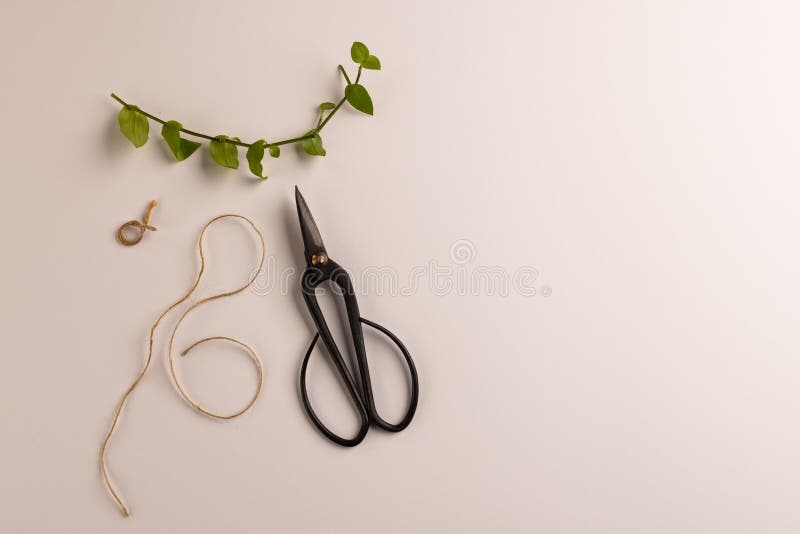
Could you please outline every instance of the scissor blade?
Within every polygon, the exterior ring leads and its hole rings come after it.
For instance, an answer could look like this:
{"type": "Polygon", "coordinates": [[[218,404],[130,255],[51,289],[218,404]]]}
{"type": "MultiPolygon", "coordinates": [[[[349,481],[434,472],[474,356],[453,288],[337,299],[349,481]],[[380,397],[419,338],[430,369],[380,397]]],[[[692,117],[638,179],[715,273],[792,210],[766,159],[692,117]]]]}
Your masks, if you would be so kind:
{"type": "Polygon", "coordinates": [[[304,244],[306,257],[309,262],[312,255],[326,250],[317,226],[312,216],[305,200],[296,186],[295,192],[298,215],[304,244]]]}

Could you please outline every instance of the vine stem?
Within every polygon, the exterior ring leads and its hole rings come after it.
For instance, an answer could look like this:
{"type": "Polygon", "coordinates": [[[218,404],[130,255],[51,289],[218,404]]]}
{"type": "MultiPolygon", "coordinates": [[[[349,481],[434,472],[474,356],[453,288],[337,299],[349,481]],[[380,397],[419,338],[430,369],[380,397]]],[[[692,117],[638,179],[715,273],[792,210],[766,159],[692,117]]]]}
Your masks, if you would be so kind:
{"type": "Polygon", "coordinates": [[[344,77],[348,84],[350,84],[352,83],[348,75],[341,64],[338,67],[338,68],[344,77]]]}
{"type": "MultiPolygon", "coordinates": [[[[346,97],[343,97],[335,106],[326,117],[319,125],[316,129],[317,132],[321,131],[322,129],[332,117],[344,103],[346,101],[346,97]]],[[[340,70],[348,84],[352,84],[349,77],[341,64],[337,67],[340,70]]],[[[362,72],[362,68],[360,65],[359,67],[355,83],[359,82],[362,72]]]]}
{"type": "Polygon", "coordinates": [[[318,126],[315,131],[317,132],[321,131],[328,122],[343,104],[347,100],[344,96],[335,106],[326,117],[318,126]]]}
{"type": "MultiPolygon", "coordinates": [[[[264,147],[280,146],[303,141],[312,138],[321,131],[346,100],[346,96],[342,98],[324,119],[308,134],[301,136],[270,143],[266,143],[264,147]]],[[[211,141],[218,140],[214,136],[182,128],[179,131],[187,135],[202,138],[211,141]]],[[[150,119],[163,125],[168,122],[148,112],[137,107],[138,111],[150,119]]],[[[253,144],[231,139],[221,139],[220,141],[248,148],[253,144]]],[[[123,106],[126,107],[133,107],[115,94],[115,93],[111,93],[111,97],[123,106]]],[[[344,77],[348,85],[352,84],[351,80],[341,64],[337,67],[344,77]]],[[[359,82],[362,72],[362,67],[359,66],[355,83],[359,82]]]]}
{"type": "MultiPolygon", "coordinates": [[[[265,147],[278,146],[299,142],[314,137],[311,134],[301,136],[270,143],[266,143],[265,147]]],[[[186,129],[182,127],[179,131],[187,135],[206,139],[211,141],[216,140],[216,137],[186,129]]],[[[150,119],[163,125],[166,121],[138,107],[138,111],[150,119]]],[[[251,143],[242,142],[231,139],[222,139],[218,141],[229,143],[243,147],[250,147],[251,143]]],[[[111,97],[125,107],[132,107],[114,93],[111,93],[111,97]]],[[[316,130],[321,129],[321,127],[316,130]]]]}

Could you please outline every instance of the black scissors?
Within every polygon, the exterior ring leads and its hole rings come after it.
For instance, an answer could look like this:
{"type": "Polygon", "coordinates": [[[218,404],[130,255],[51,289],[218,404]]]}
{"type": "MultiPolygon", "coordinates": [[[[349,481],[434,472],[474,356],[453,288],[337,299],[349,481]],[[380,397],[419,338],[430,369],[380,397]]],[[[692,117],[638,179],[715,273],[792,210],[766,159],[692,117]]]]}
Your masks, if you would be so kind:
{"type": "Polygon", "coordinates": [[[316,326],[317,331],[303,360],[300,375],[301,396],[304,407],[313,423],[327,438],[340,445],[351,447],[360,443],[364,438],[371,424],[390,432],[399,432],[407,427],[415,414],[419,396],[418,375],[413,361],[406,347],[395,335],[385,328],[360,316],[354,289],[350,276],[343,268],[329,257],[318,229],[302,195],[296,187],[296,201],[307,265],[301,277],[301,287],[304,300],[316,326]],[[371,383],[362,327],[362,323],[374,328],[384,334],[395,343],[403,355],[410,375],[411,391],[409,407],[401,421],[395,424],[387,422],[377,412],[371,383]],[[309,359],[319,337],[321,337],[334,366],[357,410],[360,418],[360,428],[353,438],[344,438],[334,433],[324,425],[314,411],[309,401],[306,383],[306,376],[309,359]],[[358,369],[359,381],[355,380],[331,334],[316,297],[316,288],[327,280],[338,286],[343,297],[355,352],[355,364],[358,369]]]}

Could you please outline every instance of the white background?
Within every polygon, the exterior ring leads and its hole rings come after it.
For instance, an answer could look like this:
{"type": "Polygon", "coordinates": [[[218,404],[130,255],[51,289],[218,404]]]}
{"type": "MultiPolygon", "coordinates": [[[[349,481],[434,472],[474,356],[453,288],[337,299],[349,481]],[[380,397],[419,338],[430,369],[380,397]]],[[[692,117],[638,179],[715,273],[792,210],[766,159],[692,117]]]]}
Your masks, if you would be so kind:
{"type": "MultiPolygon", "coordinates": [[[[2,188],[2,368],[0,372],[0,530],[4,532],[304,532],[787,533],[800,531],[798,303],[798,184],[800,9],[795,1],[312,2],[18,2],[5,5],[0,23],[2,188]],[[203,308],[178,332],[178,350],[203,335],[233,335],[253,345],[265,361],[264,395],[249,414],[225,424],[202,417],[182,403],[167,376],[164,344],[175,317],[158,334],[154,367],[131,401],[108,453],[112,475],[134,515],[124,520],[100,481],[97,454],[114,406],[144,361],[149,324],[188,287],[198,267],[195,244],[201,225],[220,212],[247,214],[264,230],[274,270],[303,267],[292,189],[302,188],[334,258],[356,273],[375,266],[392,267],[403,281],[416,265],[451,265],[450,246],[468,239],[476,253],[464,267],[537,268],[536,296],[438,293],[425,283],[406,297],[369,291],[359,298],[363,315],[388,326],[410,347],[421,373],[422,395],[416,420],[397,436],[373,430],[359,447],[347,451],[325,441],[304,417],[296,389],[300,362],[313,330],[294,284],[288,293],[246,294],[203,308]],[[206,133],[273,139],[301,134],[313,124],[316,104],[341,95],[340,61],[352,71],[348,47],[363,40],[384,64],[363,77],[377,109],[373,118],[344,108],[323,131],[328,157],[312,159],[287,146],[280,160],[267,160],[268,182],[215,167],[204,149],[182,164],[172,161],[154,123],[149,144],[137,150],[118,133],[111,91],[153,113],[206,133]],[[117,225],[140,215],[150,198],[159,199],[151,232],[138,247],[124,248],[113,239],[117,225]]],[[[255,386],[252,366],[230,346],[208,347],[179,364],[179,373],[200,404],[222,411],[240,407],[255,386]]],[[[224,224],[210,234],[208,292],[232,286],[250,272],[253,242],[237,224],[224,224]]],[[[402,412],[404,380],[380,337],[368,336],[379,404],[389,416],[402,412]]],[[[320,353],[310,375],[317,407],[342,433],[354,428],[353,417],[320,353]]]]}

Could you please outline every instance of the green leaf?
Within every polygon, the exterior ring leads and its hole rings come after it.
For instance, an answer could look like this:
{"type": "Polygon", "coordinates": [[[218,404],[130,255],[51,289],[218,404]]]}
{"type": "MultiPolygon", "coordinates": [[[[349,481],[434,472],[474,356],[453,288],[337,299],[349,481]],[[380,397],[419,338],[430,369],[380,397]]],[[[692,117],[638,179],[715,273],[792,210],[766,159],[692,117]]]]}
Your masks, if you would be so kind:
{"type": "Polygon", "coordinates": [[[181,122],[173,121],[168,121],[163,125],[161,133],[175,157],[178,161],[182,161],[186,159],[190,156],[200,147],[200,143],[181,138],[179,133],[182,128],[181,122]]]}
{"type": "MultiPolygon", "coordinates": [[[[225,142],[225,140],[232,139],[227,136],[220,135],[210,142],[209,151],[212,158],[217,164],[227,168],[238,169],[239,164],[238,157],[238,147],[231,143],[225,142]]],[[[231,138],[234,140],[239,141],[239,138],[231,138]]]]}
{"type": "Polygon", "coordinates": [[[321,111],[330,110],[334,108],[335,108],[335,104],[331,102],[325,102],[320,105],[320,109],[321,111]]]}
{"type": "Polygon", "coordinates": [[[373,115],[373,104],[370,96],[365,87],[359,84],[349,84],[345,89],[345,96],[348,102],[356,109],[368,115],[373,115]]]}
{"type": "Polygon", "coordinates": [[[301,141],[301,147],[307,154],[315,156],[326,156],[326,151],[323,146],[321,137],[316,133],[312,130],[303,135],[313,134],[313,137],[301,141]]]}
{"type": "Polygon", "coordinates": [[[269,152],[270,156],[274,158],[278,158],[279,157],[281,152],[280,147],[276,145],[273,145],[269,147],[269,152]]]}
{"type": "Polygon", "coordinates": [[[380,61],[377,57],[373,55],[369,55],[361,65],[366,69],[375,70],[381,70],[381,65],[380,61]]]}
{"type": "Polygon", "coordinates": [[[149,134],[149,122],[146,116],[142,114],[137,106],[124,106],[120,111],[118,118],[119,126],[120,130],[133,144],[137,148],[142,146],[147,142],[149,134]]]}
{"type": "Polygon", "coordinates": [[[354,42],[351,48],[351,57],[354,62],[361,64],[367,59],[369,55],[369,51],[366,45],[360,42],[354,42]]]}
{"type": "Polygon", "coordinates": [[[260,178],[265,180],[268,176],[262,175],[263,169],[262,163],[261,163],[264,156],[266,141],[264,140],[258,140],[251,144],[247,151],[246,155],[251,172],[260,178]]]}

